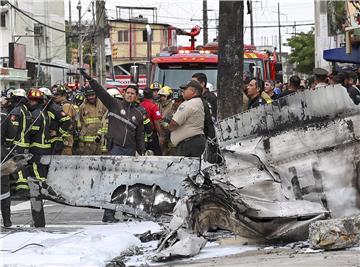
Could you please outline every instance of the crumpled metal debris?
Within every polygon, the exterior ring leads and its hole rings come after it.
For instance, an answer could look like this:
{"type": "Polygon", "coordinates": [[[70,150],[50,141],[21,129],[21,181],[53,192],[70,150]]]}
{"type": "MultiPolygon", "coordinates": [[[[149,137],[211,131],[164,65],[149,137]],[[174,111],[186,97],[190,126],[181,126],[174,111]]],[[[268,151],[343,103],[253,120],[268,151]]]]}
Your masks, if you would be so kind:
{"type": "Polygon", "coordinates": [[[347,248],[353,246],[360,245],[360,215],[355,216],[336,219],[318,221],[311,224],[309,230],[309,240],[312,248],[319,249],[331,250],[347,248]]]}

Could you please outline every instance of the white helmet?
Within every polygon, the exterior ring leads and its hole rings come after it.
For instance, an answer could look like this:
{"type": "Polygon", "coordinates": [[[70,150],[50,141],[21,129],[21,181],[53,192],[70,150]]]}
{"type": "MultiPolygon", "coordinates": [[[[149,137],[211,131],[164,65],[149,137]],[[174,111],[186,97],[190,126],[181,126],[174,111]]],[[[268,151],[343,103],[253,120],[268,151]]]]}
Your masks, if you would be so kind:
{"type": "Polygon", "coordinates": [[[44,93],[44,95],[48,97],[52,97],[52,93],[51,93],[50,89],[49,89],[45,87],[43,87],[39,88],[40,91],[44,93]]]}
{"type": "Polygon", "coordinates": [[[25,99],[27,95],[25,90],[20,88],[18,89],[13,90],[10,94],[11,94],[11,96],[25,97],[25,99]]]}
{"type": "Polygon", "coordinates": [[[117,98],[121,98],[121,99],[123,98],[121,94],[118,89],[112,88],[110,89],[107,90],[107,91],[112,97],[117,98]]]}

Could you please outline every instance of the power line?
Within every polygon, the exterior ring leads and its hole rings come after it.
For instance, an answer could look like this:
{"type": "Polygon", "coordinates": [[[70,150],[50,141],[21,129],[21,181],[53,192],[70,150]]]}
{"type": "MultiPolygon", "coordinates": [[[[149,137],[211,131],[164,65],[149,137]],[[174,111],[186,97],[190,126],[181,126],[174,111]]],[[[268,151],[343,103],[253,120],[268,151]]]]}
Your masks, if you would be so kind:
{"type": "Polygon", "coordinates": [[[42,22],[34,18],[27,14],[22,10],[13,5],[8,1],[5,2],[8,4],[17,11],[34,21],[48,28],[61,32],[66,33],[66,31],[53,27],[42,22]]]}

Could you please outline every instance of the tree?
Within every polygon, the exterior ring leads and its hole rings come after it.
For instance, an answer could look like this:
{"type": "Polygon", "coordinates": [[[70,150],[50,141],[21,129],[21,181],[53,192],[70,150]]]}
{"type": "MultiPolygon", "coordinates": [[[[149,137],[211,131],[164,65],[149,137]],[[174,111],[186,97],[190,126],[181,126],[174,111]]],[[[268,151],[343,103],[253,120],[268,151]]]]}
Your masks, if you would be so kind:
{"type": "Polygon", "coordinates": [[[314,33],[313,29],[307,33],[302,32],[288,39],[288,45],[292,48],[292,52],[289,56],[289,62],[297,64],[295,70],[301,73],[310,74],[315,66],[315,52],[314,33]]]}
{"type": "Polygon", "coordinates": [[[244,5],[243,1],[231,1],[219,0],[219,52],[218,75],[218,117],[221,119],[232,116],[242,111],[243,61],[243,19],[244,5]]]}

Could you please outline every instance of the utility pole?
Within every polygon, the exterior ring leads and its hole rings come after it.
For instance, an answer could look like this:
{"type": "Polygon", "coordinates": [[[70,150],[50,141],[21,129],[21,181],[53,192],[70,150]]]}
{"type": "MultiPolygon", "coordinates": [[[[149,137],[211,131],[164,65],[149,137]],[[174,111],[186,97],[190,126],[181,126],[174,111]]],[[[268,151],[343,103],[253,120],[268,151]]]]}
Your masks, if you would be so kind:
{"type": "Polygon", "coordinates": [[[218,115],[219,119],[223,119],[239,113],[242,111],[243,81],[243,41],[244,7],[244,1],[219,1],[219,53],[218,74],[218,78],[217,82],[218,86],[218,115]]]}
{"type": "Polygon", "coordinates": [[[72,32],[72,18],[71,11],[72,13],[71,8],[71,0],[69,0],[69,4],[68,2],[69,8],[69,31],[67,40],[69,44],[68,46],[69,50],[68,52],[69,58],[69,62],[71,65],[71,61],[72,55],[71,57],[72,51],[72,36],[71,38],[72,32]]]}
{"type": "Polygon", "coordinates": [[[254,32],[253,17],[253,5],[252,0],[250,0],[249,3],[249,8],[250,10],[248,11],[250,15],[250,25],[251,41],[251,45],[254,45],[254,32]]]}
{"type": "Polygon", "coordinates": [[[96,36],[97,42],[96,40],[97,48],[97,78],[99,83],[104,86],[106,82],[106,66],[105,45],[105,2],[102,0],[96,0],[96,25],[98,25],[99,26],[95,29],[96,31],[96,36]]]}
{"type": "MultiPolygon", "coordinates": [[[[82,42],[81,25],[81,12],[82,8],[81,4],[81,0],[79,0],[78,3],[77,7],[78,11],[78,33],[79,43],[78,47],[79,59],[79,67],[82,68],[83,64],[83,53],[82,42]]],[[[83,78],[81,74],[79,77],[79,82],[80,86],[83,86],[83,78]]]]}
{"type": "Polygon", "coordinates": [[[207,0],[203,0],[203,45],[205,46],[208,42],[208,25],[207,4],[207,0]]]}
{"type": "Polygon", "coordinates": [[[281,34],[281,30],[280,13],[280,5],[278,1],[278,33],[279,49],[279,60],[281,64],[282,62],[282,51],[281,34]]]}

